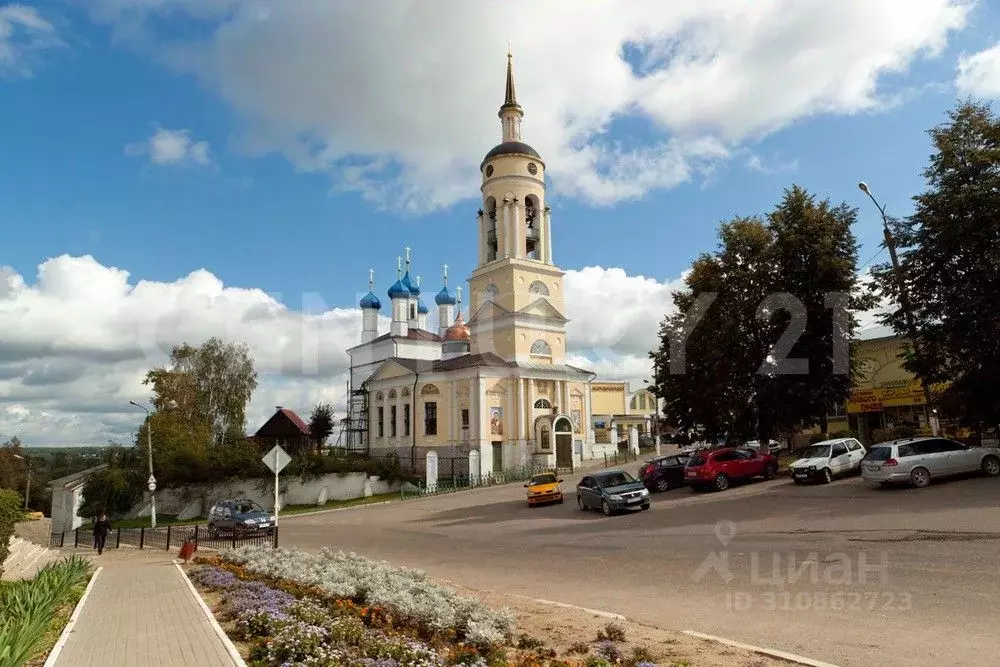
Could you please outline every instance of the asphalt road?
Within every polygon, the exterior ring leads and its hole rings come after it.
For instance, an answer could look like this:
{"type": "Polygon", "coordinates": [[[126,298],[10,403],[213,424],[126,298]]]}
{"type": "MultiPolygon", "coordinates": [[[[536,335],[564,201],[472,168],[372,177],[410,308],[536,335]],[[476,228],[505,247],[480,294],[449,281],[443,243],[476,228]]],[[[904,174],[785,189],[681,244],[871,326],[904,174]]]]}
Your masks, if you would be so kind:
{"type": "Polygon", "coordinates": [[[475,588],[512,593],[621,613],[634,620],[676,630],[694,630],[843,665],[996,665],[1000,659],[1000,587],[996,581],[1000,558],[1000,479],[973,478],[937,483],[926,489],[878,489],[854,477],[823,486],[795,486],[786,480],[752,483],[722,493],[696,494],[684,488],[656,495],[651,511],[611,517],[577,510],[573,488],[576,478],[567,478],[565,504],[528,509],[520,484],[400,503],[283,519],[282,546],[341,548],[427,571],[430,575],[475,588]]]}

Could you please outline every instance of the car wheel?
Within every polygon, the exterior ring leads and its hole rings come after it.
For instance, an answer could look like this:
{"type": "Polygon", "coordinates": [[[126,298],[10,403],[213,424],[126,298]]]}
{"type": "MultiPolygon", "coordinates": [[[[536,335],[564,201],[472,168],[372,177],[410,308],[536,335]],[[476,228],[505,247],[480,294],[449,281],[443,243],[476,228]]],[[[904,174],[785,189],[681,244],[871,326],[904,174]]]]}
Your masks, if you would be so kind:
{"type": "Polygon", "coordinates": [[[669,481],[665,478],[660,478],[656,483],[655,487],[657,491],[662,492],[668,491],[670,489],[670,485],[669,481]]]}
{"type": "Polygon", "coordinates": [[[928,470],[919,466],[911,472],[910,481],[913,486],[917,488],[923,488],[928,486],[930,482],[930,475],[928,470]]]}
{"type": "Polygon", "coordinates": [[[602,500],[602,512],[607,516],[611,516],[613,512],[611,507],[607,500],[602,500]]]}
{"type": "Polygon", "coordinates": [[[726,475],[720,473],[715,477],[714,484],[714,488],[718,491],[723,491],[728,489],[730,484],[729,479],[726,475]]]}
{"type": "Polygon", "coordinates": [[[801,485],[805,482],[802,480],[797,478],[793,478],[793,483],[796,485],[801,485]]]}
{"type": "Polygon", "coordinates": [[[982,472],[989,477],[995,477],[1000,476],[1000,458],[993,456],[986,456],[982,463],[982,472]]]}
{"type": "Polygon", "coordinates": [[[821,480],[823,484],[828,484],[832,482],[832,471],[828,468],[824,468],[821,474],[821,480]]]}
{"type": "Polygon", "coordinates": [[[582,496],[578,495],[577,496],[577,500],[578,508],[582,511],[587,511],[587,507],[584,500],[583,500],[582,496]]]}
{"type": "Polygon", "coordinates": [[[778,466],[772,463],[767,465],[764,476],[766,480],[774,480],[777,476],[778,470],[778,466]]]}
{"type": "Polygon", "coordinates": [[[642,511],[646,511],[650,509],[651,505],[650,503],[646,503],[641,505],[641,509],[642,511]]]}

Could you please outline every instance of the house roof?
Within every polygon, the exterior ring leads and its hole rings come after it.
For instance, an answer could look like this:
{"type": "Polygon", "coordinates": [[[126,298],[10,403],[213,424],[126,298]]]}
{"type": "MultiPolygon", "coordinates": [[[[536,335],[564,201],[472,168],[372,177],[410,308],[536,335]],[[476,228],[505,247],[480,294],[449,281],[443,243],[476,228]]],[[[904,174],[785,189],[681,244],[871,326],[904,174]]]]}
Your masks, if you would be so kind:
{"type": "Polygon", "coordinates": [[[494,353],[488,353],[467,354],[443,360],[390,359],[384,363],[395,363],[415,373],[445,372],[470,368],[494,367],[503,368],[516,368],[536,371],[551,372],[575,375],[582,374],[591,375],[589,371],[565,364],[549,364],[526,362],[508,362],[494,353]]]}
{"type": "Polygon", "coordinates": [[[70,488],[82,485],[93,474],[107,467],[106,464],[101,464],[51,481],[48,485],[54,488],[57,487],[70,488]]]}
{"type": "Polygon", "coordinates": [[[301,435],[310,436],[310,430],[308,424],[298,415],[293,410],[283,407],[279,407],[274,414],[258,430],[254,436],[261,436],[276,435],[275,431],[283,431],[281,427],[283,424],[289,425],[301,435]]]}

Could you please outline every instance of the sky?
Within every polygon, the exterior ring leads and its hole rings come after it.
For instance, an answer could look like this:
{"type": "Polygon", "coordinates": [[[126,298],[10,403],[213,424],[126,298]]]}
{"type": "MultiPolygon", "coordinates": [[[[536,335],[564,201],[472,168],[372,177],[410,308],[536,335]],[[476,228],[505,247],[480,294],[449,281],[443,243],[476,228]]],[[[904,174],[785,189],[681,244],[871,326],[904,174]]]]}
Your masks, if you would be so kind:
{"type": "Polygon", "coordinates": [[[931,149],[926,130],[943,121],[959,99],[1000,99],[1000,2],[954,0],[663,0],[616,3],[438,0],[282,0],[52,0],[7,4],[0,0],[0,439],[16,435],[30,446],[129,442],[143,415],[129,401],[147,401],[144,372],[165,362],[172,345],[218,336],[250,344],[261,379],[247,417],[253,432],[279,404],[307,414],[318,400],[344,405],[348,348],[361,336],[357,300],[368,291],[369,268],[380,296],[395,279],[396,258],[409,246],[426,291],[438,291],[445,263],[453,286],[464,283],[476,260],[479,163],[499,138],[507,44],[513,53],[524,140],[540,152],[547,166],[554,260],[565,272],[570,360],[609,378],[639,383],[650,374],[648,351],[690,261],[716,246],[718,223],[737,215],[766,214],[793,183],[820,197],[858,207],[861,270],[882,259],[879,214],[856,186],[864,179],[893,216],[909,214],[931,149]]]}

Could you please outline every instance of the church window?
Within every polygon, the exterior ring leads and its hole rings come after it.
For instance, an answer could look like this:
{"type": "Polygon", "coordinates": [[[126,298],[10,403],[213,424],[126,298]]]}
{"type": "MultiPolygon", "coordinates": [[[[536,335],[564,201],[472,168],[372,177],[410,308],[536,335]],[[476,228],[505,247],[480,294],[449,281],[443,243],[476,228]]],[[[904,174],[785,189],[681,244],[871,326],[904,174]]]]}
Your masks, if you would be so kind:
{"type": "Polygon", "coordinates": [[[483,303],[492,303],[499,295],[499,291],[495,284],[490,284],[484,289],[483,303]]]}
{"type": "Polygon", "coordinates": [[[378,438],[384,438],[384,407],[380,405],[377,409],[377,426],[378,438]]]}
{"type": "Polygon", "coordinates": [[[493,175],[494,171],[494,166],[492,165],[488,165],[485,170],[485,173],[486,177],[490,177],[493,175]]]}
{"type": "Polygon", "coordinates": [[[388,396],[389,400],[391,400],[396,399],[397,395],[396,390],[392,388],[389,392],[388,396]]]}
{"type": "Polygon", "coordinates": [[[463,429],[469,429],[470,419],[469,409],[465,408],[461,410],[461,423],[463,429]]]}
{"type": "Polygon", "coordinates": [[[549,296],[549,292],[548,288],[544,282],[540,281],[535,281],[530,284],[529,288],[529,292],[535,294],[545,296],[549,296]]]}
{"type": "Polygon", "coordinates": [[[423,395],[433,395],[440,394],[439,389],[435,385],[431,384],[427,384],[422,388],[421,393],[423,395]]]}
{"type": "Polygon", "coordinates": [[[408,403],[403,405],[403,436],[410,436],[410,404],[408,403]]]}
{"type": "Polygon", "coordinates": [[[410,313],[409,317],[411,320],[416,319],[416,307],[413,303],[410,306],[410,313]]]}
{"type": "Polygon", "coordinates": [[[539,409],[551,409],[551,403],[547,399],[541,398],[536,400],[534,404],[534,408],[539,409]]]}
{"type": "Polygon", "coordinates": [[[546,341],[539,339],[533,343],[530,349],[530,354],[538,356],[552,356],[552,349],[546,341]]]}
{"type": "Polygon", "coordinates": [[[437,435],[437,403],[433,401],[429,401],[424,404],[424,429],[425,435],[437,435]]]}
{"type": "Polygon", "coordinates": [[[484,221],[486,237],[486,260],[487,262],[496,260],[498,255],[497,221],[497,213],[496,200],[491,197],[486,200],[486,216],[484,221]]]}
{"type": "Polygon", "coordinates": [[[410,391],[408,387],[403,387],[400,393],[401,397],[406,397],[410,396],[410,391]]]}
{"type": "Polygon", "coordinates": [[[540,230],[541,224],[538,201],[536,197],[532,195],[528,195],[525,199],[525,257],[529,259],[540,259],[539,252],[541,246],[540,239],[540,230]]]}
{"type": "Polygon", "coordinates": [[[550,435],[550,431],[547,426],[543,426],[540,433],[540,449],[545,450],[551,450],[550,435]]]}
{"type": "Polygon", "coordinates": [[[383,393],[380,391],[376,393],[375,398],[376,401],[379,402],[383,401],[383,393]]]}
{"type": "Polygon", "coordinates": [[[390,408],[390,437],[397,437],[397,406],[393,405],[390,408]]]}
{"type": "Polygon", "coordinates": [[[527,169],[530,174],[535,175],[536,175],[538,170],[536,164],[532,162],[528,164],[527,169]]]}

